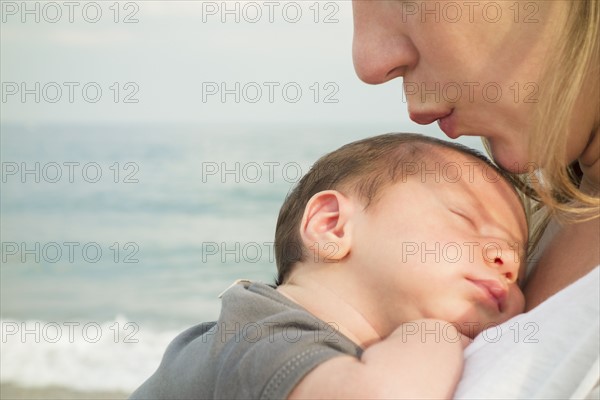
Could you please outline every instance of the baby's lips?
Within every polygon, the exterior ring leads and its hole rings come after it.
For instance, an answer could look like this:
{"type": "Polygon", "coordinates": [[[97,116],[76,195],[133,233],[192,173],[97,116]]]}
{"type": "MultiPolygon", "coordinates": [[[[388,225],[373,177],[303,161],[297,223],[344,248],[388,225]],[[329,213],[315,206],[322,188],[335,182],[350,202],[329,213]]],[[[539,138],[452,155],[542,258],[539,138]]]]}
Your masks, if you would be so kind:
{"type": "Polygon", "coordinates": [[[507,294],[507,289],[501,284],[497,281],[492,280],[490,281],[485,281],[481,282],[486,286],[488,290],[496,300],[499,306],[500,312],[504,311],[507,294]]]}
{"type": "Polygon", "coordinates": [[[499,281],[492,279],[470,279],[475,283],[481,287],[485,288],[485,289],[496,302],[498,306],[498,311],[503,312],[504,310],[508,292],[508,288],[502,285],[499,281]]]}

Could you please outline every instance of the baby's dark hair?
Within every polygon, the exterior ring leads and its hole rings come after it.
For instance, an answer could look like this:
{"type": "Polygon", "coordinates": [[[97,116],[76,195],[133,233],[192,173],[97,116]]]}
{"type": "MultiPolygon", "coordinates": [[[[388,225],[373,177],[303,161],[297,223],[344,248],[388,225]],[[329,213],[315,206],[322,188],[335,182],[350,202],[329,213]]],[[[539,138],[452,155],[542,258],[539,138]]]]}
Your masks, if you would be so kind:
{"type": "Polygon", "coordinates": [[[514,182],[513,178],[499,169],[480,153],[461,144],[448,142],[423,135],[407,133],[392,133],[372,137],[347,144],[320,158],[287,196],[280,210],[276,226],[274,247],[278,272],[276,286],[284,283],[295,263],[305,260],[308,253],[301,240],[299,228],[307,203],[316,193],[327,190],[337,190],[344,193],[357,195],[365,204],[365,209],[377,201],[379,195],[384,187],[417,172],[414,168],[419,168],[419,161],[434,154],[433,147],[454,150],[475,158],[481,161],[494,172],[506,179],[510,183],[514,182]]]}

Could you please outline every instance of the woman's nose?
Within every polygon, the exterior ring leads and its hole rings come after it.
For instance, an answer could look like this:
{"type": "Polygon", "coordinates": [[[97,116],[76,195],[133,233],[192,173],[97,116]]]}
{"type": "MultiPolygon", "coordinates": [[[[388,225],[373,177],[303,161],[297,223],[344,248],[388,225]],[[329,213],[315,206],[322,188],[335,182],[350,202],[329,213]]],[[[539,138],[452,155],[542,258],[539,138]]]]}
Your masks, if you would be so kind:
{"type": "Polygon", "coordinates": [[[408,69],[412,68],[417,64],[418,58],[417,50],[406,33],[401,14],[388,1],[360,0],[353,0],[354,26],[353,53],[354,68],[359,78],[368,84],[380,84],[398,77],[404,76],[408,69]]]}

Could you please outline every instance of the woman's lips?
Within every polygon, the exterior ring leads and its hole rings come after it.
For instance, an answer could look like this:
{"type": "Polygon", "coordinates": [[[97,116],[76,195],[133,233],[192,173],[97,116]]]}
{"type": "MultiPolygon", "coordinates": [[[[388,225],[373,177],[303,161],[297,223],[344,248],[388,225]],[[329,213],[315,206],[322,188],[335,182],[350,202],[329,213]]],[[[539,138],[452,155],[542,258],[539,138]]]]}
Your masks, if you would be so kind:
{"type": "Polygon", "coordinates": [[[411,120],[417,123],[422,125],[426,125],[448,116],[452,114],[452,110],[450,111],[429,111],[413,112],[409,111],[409,116],[411,120]]]}
{"type": "Polygon", "coordinates": [[[455,119],[453,110],[448,114],[438,120],[438,125],[441,130],[450,138],[455,139],[461,136],[456,133],[455,119]]]}
{"type": "Polygon", "coordinates": [[[456,125],[455,118],[454,109],[449,111],[427,112],[409,112],[409,116],[411,120],[417,123],[422,125],[426,125],[431,123],[437,121],[440,128],[448,137],[455,139],[459,136],[456,132],[456,125]]]}

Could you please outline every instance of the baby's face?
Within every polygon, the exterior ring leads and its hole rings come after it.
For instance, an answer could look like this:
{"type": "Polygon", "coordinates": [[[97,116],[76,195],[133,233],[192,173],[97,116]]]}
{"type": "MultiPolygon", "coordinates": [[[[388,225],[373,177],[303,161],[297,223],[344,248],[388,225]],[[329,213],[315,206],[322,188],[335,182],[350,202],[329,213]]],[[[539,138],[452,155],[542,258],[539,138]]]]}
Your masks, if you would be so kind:
{"type": "Polygon", "coordinates": [[[382,190],[381,197],[376,203],[360,214],[353,235],[352,256],[354,260],[367,266],[369,276],[378,281],[381,300],[389,309],[390,318],[401,314],[407,303],[415,307],[415,315],[409,315],[410,319],[437,318],[456,323],[464,334],[473,336],[486,328],[504,321],[521,312],[524,306],[524,297],[518,285],[525,263],[524,257],[527,239],[527,228],[524,212],[518,197],[510,185],[493,170],[480,160],[452,150],[434,150],[427,160],[405,165],[405,171],[419,171],[382,190]]]}

